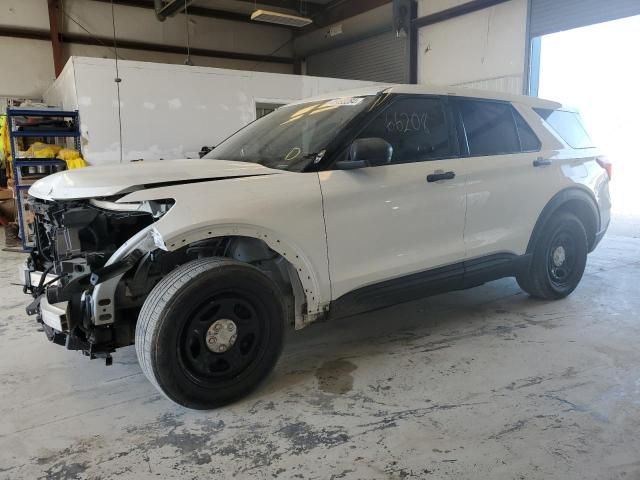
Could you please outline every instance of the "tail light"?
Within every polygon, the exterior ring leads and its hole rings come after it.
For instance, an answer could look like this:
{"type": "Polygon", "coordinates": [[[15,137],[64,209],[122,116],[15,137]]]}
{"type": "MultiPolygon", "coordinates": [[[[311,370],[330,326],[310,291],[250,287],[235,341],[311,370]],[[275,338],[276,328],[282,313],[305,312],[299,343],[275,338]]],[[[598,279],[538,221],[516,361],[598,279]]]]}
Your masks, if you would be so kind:
{"type": "Polygon", "coordinates": [[[612,175],[612,164],[610,160],[605,156],[600,156],[596,158],[597,163],[606,171],[609,178],[611,181],[612,175]]]}

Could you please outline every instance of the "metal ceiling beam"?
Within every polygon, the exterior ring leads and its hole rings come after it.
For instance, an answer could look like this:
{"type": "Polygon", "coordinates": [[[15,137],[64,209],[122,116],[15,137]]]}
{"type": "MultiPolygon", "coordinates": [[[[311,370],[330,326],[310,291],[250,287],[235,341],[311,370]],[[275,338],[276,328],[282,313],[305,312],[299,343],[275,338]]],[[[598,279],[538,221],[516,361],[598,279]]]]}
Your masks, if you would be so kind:
{"type": "MultiPolygon", "coordinates": [[[[314,4],[308,1],[294,0],[235,0],[238,2],[253,5],[257,3],[258,7],[263,6],[291,10],[299,13],[303,12],[304,15],[309,15],[309,16],[317,14],[325,9],[324,6],[314,4]]],[[[355,3],[357,2],[354,0],[346,0],[355,3]]],[[[363,0],[356,0],[359,2],[363,0]]]]}
{"type": "Polygon", "coordinates": [[[0,27],[0,37],[19,38],[25,39],[46,41],[50,41],[51,37],[48,31],[23,28],[9,27],[0,27]]]}
{"type": "MultiPolygon", "coordinates": [[[[190,52],[192,56],[199,56],[261,62],[287,64],[294,64],[294,59],[290,57],[274,56],[207,49],[190,47],[190,52]]],[[[129,49],[186,55],[186,48],[183,46],[177,46],[144,42],[118,39],[117,44],[119,49],[129,49]]],[[[61,38],[64,42],[98,46],[111,46],[113,42],[112,37],[90,37],[78,34],[63,33],[61,38]]]]}
{"type": "Polygon", "coordinates": [[[170,17],[182,12],[189,7],[190,4],[194,2],[194,0],[168,0],[165,4],[165,0],[154,0],[154,9],[158,20],[163,21],[170,17]]]}
{"type": "MultiPolygon", "coordinates": [[[[188,9],[190,15],[238,22],[255,24],[255,22],[250,19],[250,15],[246,14],[191,5],[188,9]]],[[[113,0],[113,4],[154,10],[154,4],[153,0],[113,0]]],[[[288,26],[274,24],[269,26],[276,28],[290,29],[288,26]]],[[[93,1],[110,4],[112,0],[91,0],[93,1]]]]}
{"type": "Polygon", "coordinates": [[[63,67],[64,67],[62,55],[62,47],[60,41],[58,28],[60,24],[60,0],[49,0],[47,1],[49,21],[51,45],[52,49],[54,68],[55,76],[58,77],[62,71],[63,67]]]}
{"type": "Polygon", "coordinates": [[[420,28],[471,13],[491,7],[511,0],[473,0],[468,2],[443,10],[433,14],[417,18],[411,24],[416,28],[420,28]]]}
{"type": "MultiPolygon", "coordinates": [[[[292,65],[294,61],[292,57],[273,56],[206,49],[191,47],[191,55],[215,58],[220,58],[258,62],[275,63],[292,65]]],[[[187,55],[184,46],[175,46],[118,39],[118,48],[187,55]]],[[[110,48],[113,43],[113,38],[109,37],[85,36],[80,34],[62,33],[58,36],[61,42],[110,48]]],[[[0,27],[0,37],[19,38],[46,41],[50,41],[51,35],[50,31],[18,28],[12,27],[0,27]]]]}

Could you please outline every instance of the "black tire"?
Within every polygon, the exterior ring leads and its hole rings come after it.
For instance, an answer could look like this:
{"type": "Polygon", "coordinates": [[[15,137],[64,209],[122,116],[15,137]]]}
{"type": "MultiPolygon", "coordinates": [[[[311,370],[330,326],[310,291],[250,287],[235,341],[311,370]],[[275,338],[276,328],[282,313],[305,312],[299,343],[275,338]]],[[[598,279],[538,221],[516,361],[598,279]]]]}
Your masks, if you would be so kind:
{"type": "Polygon", "coordinates": [[[147,298],[140,313],[136,329],[135,347],[140,365],[147,378],[169,399],[185,407],[197,409],[211,409],[230,403],[246,395],[268,375],[277,362],[283,346],[285,315],[281,294],[277,285],[258,269],[237,261],[218,258],[207,258],[190,262],[175,269],[156,285],[147,298]],[[236,340],[210,338],[219,334],[213,331],[217,328],[227,326],[233,331],[227,320],[235,324],[236,340]],[[213,351],[207,344],[217,348],[215,341],[221,348],[228,347],[224,352],[213,351]]]}
{"type": "Polygon", "coordinates": [[[588,242],[585,229],[581,221],[574,215],[568,212],[559,212],[550,219],[544,227],[533,248],[532,260],[528,271],[519,273],[516,278],[520,287],[532,297],[551,300],[565,298],[577,287],[583,275],[585,269],[588,251],[588,242]]]}

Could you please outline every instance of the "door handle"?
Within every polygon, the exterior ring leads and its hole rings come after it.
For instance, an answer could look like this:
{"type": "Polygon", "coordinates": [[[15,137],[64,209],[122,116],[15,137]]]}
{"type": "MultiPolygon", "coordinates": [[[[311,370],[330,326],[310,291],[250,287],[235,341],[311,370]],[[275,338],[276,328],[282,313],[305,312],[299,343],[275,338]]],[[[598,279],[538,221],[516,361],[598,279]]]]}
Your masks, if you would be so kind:
{"type": "Polygon", "coordinates": [[[436,182],[442,180],[450,180],[455,178],[455,174],[452,170],[447,172],[438,172],[427,175],[426,179],[428,183],[436,182]]]}
{"type": "Polygon", "coordinates": [[[534,167],[547,166],[552,164],[551,160],[543,158],[544,157],[538,157],[537,159],[533,161],[533,165],[534,167]]]}

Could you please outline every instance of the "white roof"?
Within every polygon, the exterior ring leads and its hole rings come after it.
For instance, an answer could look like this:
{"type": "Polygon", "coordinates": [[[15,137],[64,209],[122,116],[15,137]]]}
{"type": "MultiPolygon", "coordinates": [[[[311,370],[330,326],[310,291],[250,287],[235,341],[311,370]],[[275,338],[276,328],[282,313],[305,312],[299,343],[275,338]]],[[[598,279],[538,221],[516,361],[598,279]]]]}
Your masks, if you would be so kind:
{"type": "Polygon", "coordinates": [[[442,87],[426,85],[396,84],[378,85],[349,90],[328,93],[315,97],[302,100],[294,103],[304,103],[312,101],[319,101],[328,99],[361,96],[375,95],[382,92],[393,94],[413,94],[436,95],[445,95],[476,98],[500,100],[523,104],[533,107],[555,109],[563,107],[560,103],[535,97],[500,92],[481,90],[459,87],[446,86],[442,87]]]}

